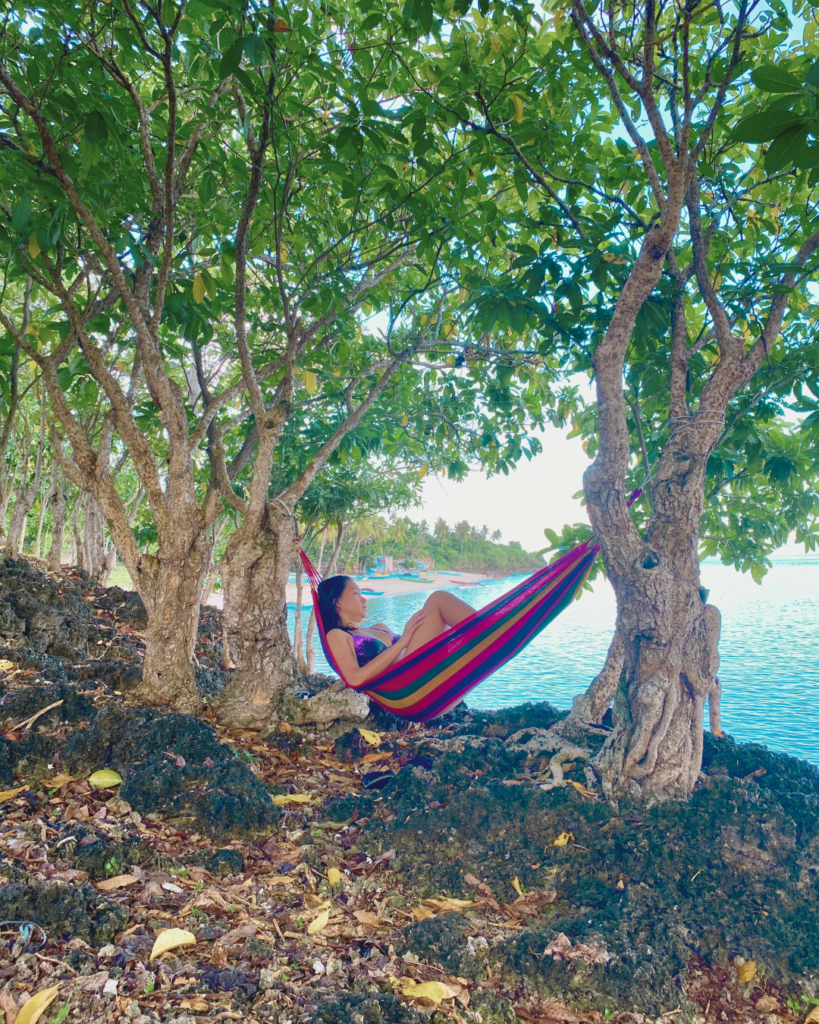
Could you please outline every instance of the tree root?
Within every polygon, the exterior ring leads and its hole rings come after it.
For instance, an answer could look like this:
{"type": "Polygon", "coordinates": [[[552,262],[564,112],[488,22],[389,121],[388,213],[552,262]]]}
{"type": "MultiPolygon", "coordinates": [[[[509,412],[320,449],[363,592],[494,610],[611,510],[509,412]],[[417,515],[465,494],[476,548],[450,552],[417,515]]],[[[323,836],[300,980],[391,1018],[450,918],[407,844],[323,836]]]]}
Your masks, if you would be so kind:
{"type": "MultiPolygon", "coordinates": [[[[568,745],[564,737],[557,733],[554,727],[548,730],[533,728],[520,730],[506,739],[506,746],[513,750],[526,751],[529,760],[544,752],[555,751],[549,761],[548,768],[552,777],[539,784],[539,788],[547,791],[558,787],[566,786],[568,782],[564,777],[562,765],[568,761],[587,761],[590,756],[590,750],[584,747],[568,745]]],[[[594,783],[594,775],[587,770],[586,774],[587,782],[594,783]]]]}
{"type": "Polygon", "coordinates": [[[345,687],[341,690],[327,689],[307,698],[300,698],[290,693],[285,693],[277,717],[294,725],[319,724],[328,724],[337,720],[354,721],[364,721],[369,714],[370,708],[369,700],[365,694],[345,687]]]}

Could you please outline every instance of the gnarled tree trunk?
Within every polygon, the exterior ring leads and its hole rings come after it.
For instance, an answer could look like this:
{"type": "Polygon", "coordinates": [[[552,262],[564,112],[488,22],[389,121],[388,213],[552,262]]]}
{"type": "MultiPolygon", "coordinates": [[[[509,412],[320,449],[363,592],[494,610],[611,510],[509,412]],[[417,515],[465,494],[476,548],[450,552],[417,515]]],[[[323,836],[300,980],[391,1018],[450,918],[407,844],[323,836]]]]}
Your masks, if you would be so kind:
{"type": "Polygon", "coordinates": [[[222,561],[222,580],[224,599],[222,622],[228,639],[231,656],[237,667],[230,683],[214,702],[214,708],[220,721],[237,726],[259,727],[273,720],[283,691],[296,675],[297,667],[287,627],[286,586],[290,566],[298,548],[292,521],[268,505],[260,531],[252,534],[240,528],[231,537],[222,561]]]}
{"type": "Polygon", "coordinates": [[[146,647],[142,681],[133,696],[148,703],[170,706],[177,711],[194,714],[201,710],[202,704],[196,688],[195,674],[192,661],[198,626],[201,593],[211,562],[211,536],[209,530],[203,530],[188,538],[181,535],[179,544],[162,551],[160,557],[145,555],[141,558],[151,579],[134,581],[148,612],[148,623],[144,634],[146,647]]]}
{"type": "Polygon", "coordinates": [[[704,481],[707,460],[719,437],[720,419],[705,414],[686,420],[673,434],[658,464],[653,491],[655,507],[644,542],[635,531],[614,529],[606,508],[623,496],[598,490],[592,470],[587,476],[586,484],[590,510],[617,601],[616,644],[622,645],[623,662],[614,704],[614,731],[596,760],[606,794],[615,799],[624,796],[653,800],[687,797],[693,788],[701,766],[704,703],[716,685],[720,623],[718,610],[702,601],[699,568],[699,526],[704,504],[704,481]]]}

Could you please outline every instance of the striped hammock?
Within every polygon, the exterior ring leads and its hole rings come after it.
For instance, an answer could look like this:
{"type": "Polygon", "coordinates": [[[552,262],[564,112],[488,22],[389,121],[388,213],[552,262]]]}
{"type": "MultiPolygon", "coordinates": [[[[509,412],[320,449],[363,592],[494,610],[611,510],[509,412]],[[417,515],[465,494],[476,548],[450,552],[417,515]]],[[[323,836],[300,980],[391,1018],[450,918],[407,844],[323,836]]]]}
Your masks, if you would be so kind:
{"type": "MultiPolygon", "coordinates": [[[[441,715],[460,702],[469,691],[511,659],[530,642],[571,603],[585,580],[599,551],[597,544],[586,542],[568,552],[456,626],[400,660],[380,675],[357,687],[379,705],[397,716],[418,721],[426,721],[441,715]]],[[[321,643],[329,664],[344,678],[331,654],[319,612],[317,588],[322,578],[303,550],[301,558],[310,583],[321,643]]]]}

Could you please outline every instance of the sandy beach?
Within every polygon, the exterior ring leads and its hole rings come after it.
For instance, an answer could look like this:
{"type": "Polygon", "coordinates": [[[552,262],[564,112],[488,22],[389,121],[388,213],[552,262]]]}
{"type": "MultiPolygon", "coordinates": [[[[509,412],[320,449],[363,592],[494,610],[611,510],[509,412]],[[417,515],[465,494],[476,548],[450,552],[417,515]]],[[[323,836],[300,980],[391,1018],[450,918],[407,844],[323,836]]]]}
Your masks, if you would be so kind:
{"type": "MultiPolygon", "coordinates": [[[[375,576],[356,580],[367,598],[374,599],[380,596],[394,596],[451,587],[456,584],[465,591],[470,590],[472,586],[489,578],[484,574],[463,572],[430,571],[422,573],[420,579],[408,579],[395,576],[379,577],[375,576]]],[[[295,582],[290,582],[287,586],[287,603],[295,606],[297,598],[295,582]]],[[[223,602],[222,593],[212,593],[207,603],[221,609],[223,602]]],[[[305,580],[302,584],[302,604],[309,606],[311,602],[310,593],[308,585],[305,580]]]]}

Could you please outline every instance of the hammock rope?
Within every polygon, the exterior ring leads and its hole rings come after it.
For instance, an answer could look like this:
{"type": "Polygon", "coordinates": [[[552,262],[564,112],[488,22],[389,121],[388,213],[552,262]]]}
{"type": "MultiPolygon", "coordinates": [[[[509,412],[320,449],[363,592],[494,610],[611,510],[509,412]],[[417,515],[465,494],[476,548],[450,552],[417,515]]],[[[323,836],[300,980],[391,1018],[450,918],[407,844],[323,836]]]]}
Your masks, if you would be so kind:
{"type": "MultiPolygon", "coordinates": [[[[426,721],[441,715],[461,701],[468,692],[520,652],[572,602],[589,574],[600,548],[593,537],[569,551],[454,627],[396,663],[375,678],[356,687],[345,679],[330,651],[320,613],[317,590],[322,578],[303,549],[299,553],[310,585],[320,639],[327,661],[349,687],[367,694],[373,701],[397,716],[417,721],[426,721]]],[[[629,507],[638,498],[642,491],[639,487],[628,500],[629,507]]]]}

